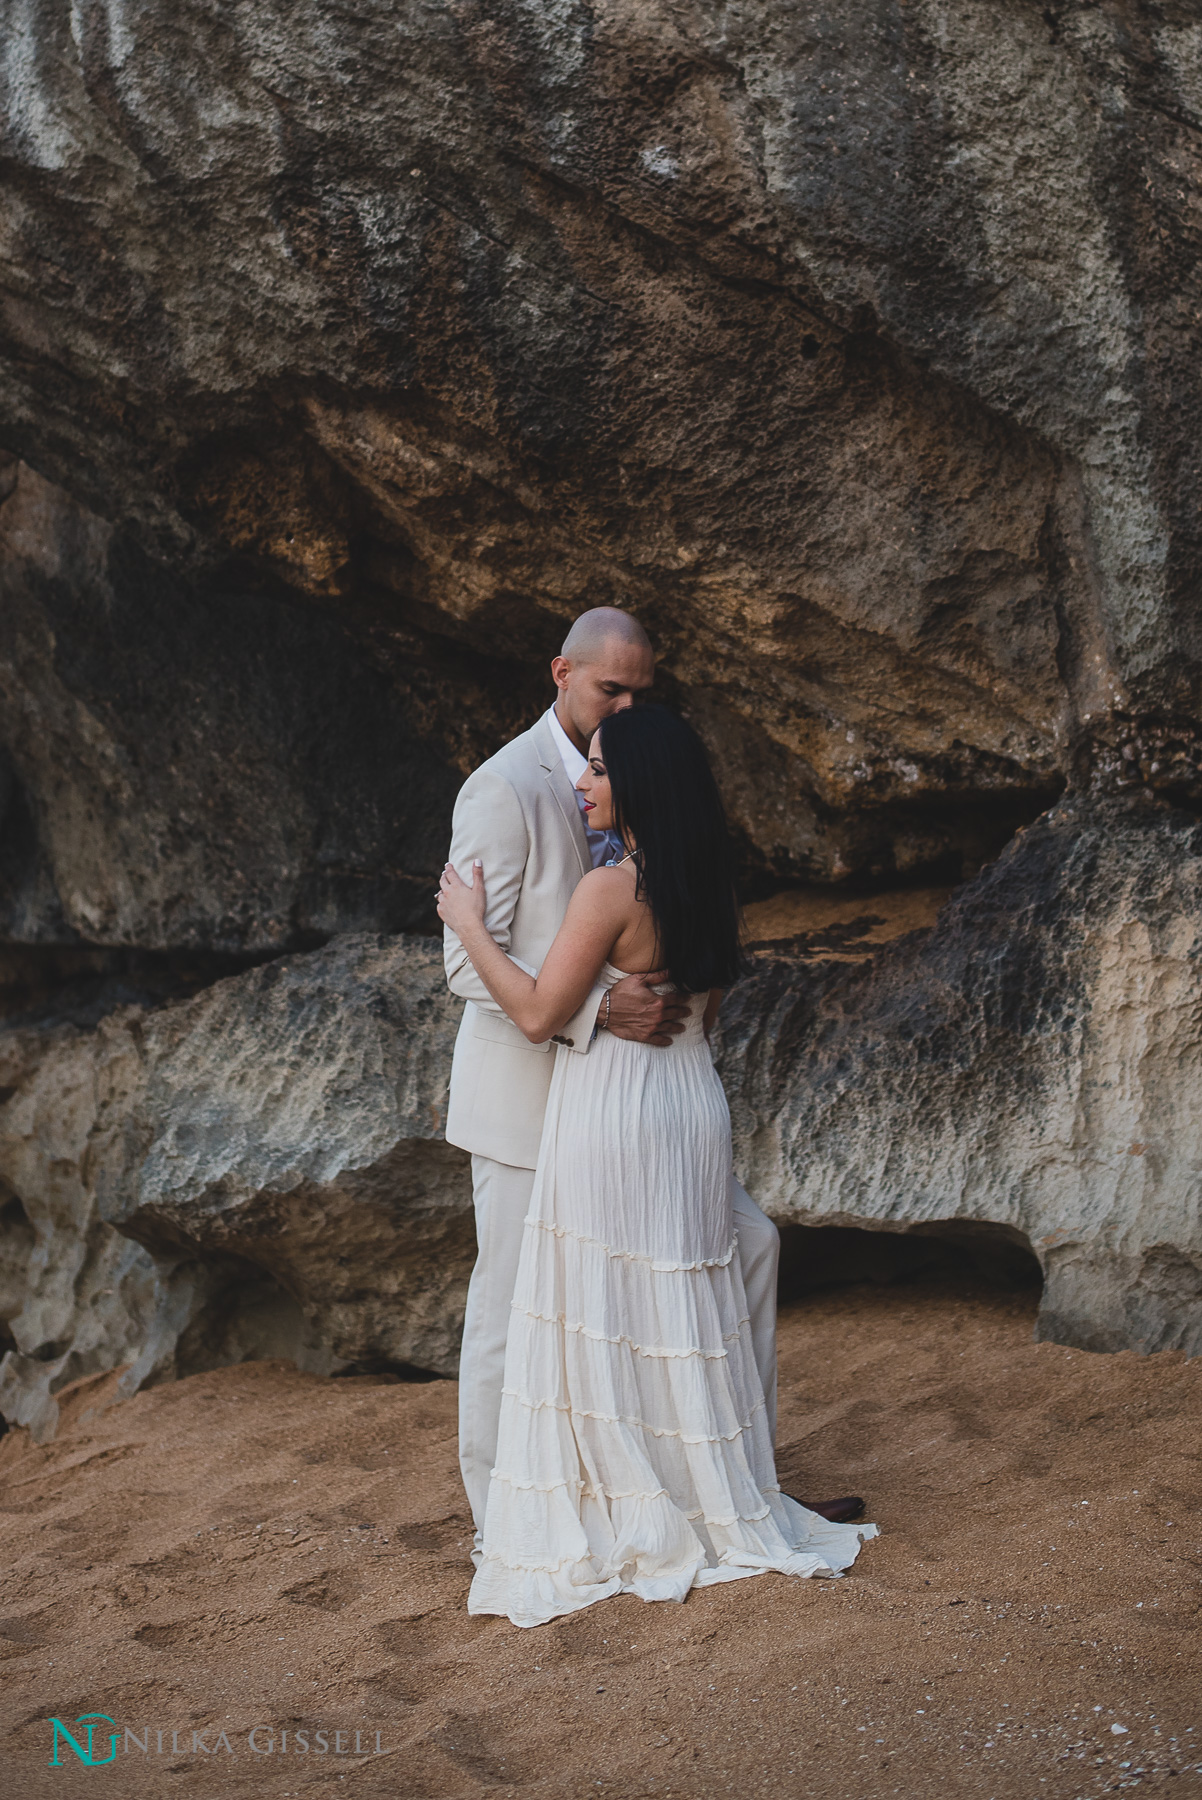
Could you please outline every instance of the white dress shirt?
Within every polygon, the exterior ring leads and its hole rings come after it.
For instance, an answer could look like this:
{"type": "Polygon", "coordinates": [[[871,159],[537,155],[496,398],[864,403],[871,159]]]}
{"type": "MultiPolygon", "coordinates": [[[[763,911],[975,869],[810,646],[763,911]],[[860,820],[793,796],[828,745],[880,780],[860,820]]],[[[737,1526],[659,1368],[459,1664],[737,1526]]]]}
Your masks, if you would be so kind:
{"type": "Polygon", "coordinates": [[[563,729],[553,705],[546,716],[566,774],[575,791],[589,848],[592,865],[595,869],[624,854],[624,847],[616,832],[589,828],[584,797],[576,788],[576,784],[587,765],[587,759],[576,747],[563,729]]]}

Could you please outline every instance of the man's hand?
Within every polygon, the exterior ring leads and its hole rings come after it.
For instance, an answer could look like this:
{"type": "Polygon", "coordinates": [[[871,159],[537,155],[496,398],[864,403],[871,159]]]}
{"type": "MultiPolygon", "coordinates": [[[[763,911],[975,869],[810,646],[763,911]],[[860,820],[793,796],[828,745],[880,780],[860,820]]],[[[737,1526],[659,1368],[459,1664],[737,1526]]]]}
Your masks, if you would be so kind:
{"type": "Polygon", "coordinates": [[[689,1007],[679,994],[672,992],[661,995],[652,991],[655,986],[665,984],[669,978],[666,970],[626,976],[610,990],[610,1007],[607,1029],[618,1037],[665,1047],[683,1030],[689,1007]]]}

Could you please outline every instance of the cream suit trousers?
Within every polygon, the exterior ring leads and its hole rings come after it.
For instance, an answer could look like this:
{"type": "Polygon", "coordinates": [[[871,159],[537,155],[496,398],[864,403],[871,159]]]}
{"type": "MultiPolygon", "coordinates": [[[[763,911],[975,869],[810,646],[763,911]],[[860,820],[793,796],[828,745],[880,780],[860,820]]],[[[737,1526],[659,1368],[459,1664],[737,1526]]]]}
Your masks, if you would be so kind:
{"type": "MultiPolygon", "coordinates": [[[[495,1462],[507,1332],[520,1255],[524,1220],[530,1204],[535,1171],[472,1155],[472,1168],[478,1255],[469,1286],[459,1370],[459,1441],[461,1470],[477,1533],[482,1530],[491,1472],[495,1462]]],[[[731,1196],[740,1265],[751,1323],[754,1353],[764,1391],[770,1432],[775,1440],[777,1376],[776,1365],[776,1295],[779,1248],[778,1229],[731,1176],[731,1196]]]]}

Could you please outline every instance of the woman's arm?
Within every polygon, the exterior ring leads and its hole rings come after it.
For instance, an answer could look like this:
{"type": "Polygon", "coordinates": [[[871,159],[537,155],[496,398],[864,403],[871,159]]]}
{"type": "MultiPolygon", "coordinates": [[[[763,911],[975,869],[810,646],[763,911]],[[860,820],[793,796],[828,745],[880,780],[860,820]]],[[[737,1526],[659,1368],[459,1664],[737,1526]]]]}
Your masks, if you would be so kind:
{"type": "Polygon", "coordinates": [[[598,869],[585,876],[573,893],[565,918],[536,979],[526,974],[496,945],[484,922],[486,898],[482,865],[474,862],[471,887],[463,883],[449,862],[441,879],[438,913],[454,933],[493,999],[531,1042],[543,1043],[573,1017],[587,997],[602,966],[627,921],[631,906],[631,884],[614,870],[598,869]]]}

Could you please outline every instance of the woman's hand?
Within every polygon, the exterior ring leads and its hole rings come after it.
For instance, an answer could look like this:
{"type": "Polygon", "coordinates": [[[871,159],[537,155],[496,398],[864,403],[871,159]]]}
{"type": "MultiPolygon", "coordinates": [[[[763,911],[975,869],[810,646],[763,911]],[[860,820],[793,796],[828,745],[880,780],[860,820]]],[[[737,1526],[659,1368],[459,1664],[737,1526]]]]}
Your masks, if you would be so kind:
{"type": "Polygon", "coordinates": [[[473,861],[471,886],[463,882],[450,862],[446,863],[441,877],[437,908],[440,919],[462,939],[474,924],[483,924],[486,905],[486,897],[481,860],[473,861]]]}

